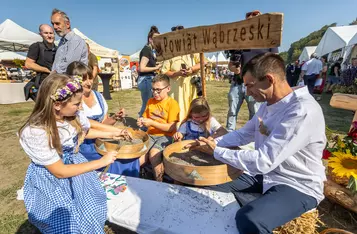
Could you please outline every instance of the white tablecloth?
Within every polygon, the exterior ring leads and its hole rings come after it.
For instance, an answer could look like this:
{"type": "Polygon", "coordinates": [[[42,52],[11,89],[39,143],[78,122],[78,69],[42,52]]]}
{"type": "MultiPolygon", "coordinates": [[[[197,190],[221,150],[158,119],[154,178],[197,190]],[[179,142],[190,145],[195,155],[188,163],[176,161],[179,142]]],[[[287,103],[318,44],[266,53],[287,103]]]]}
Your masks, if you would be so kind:
{"type": "Polygon", "coordinates": [[[109,175],[103,183],[106,188],[108,196],[108,220],[113,223],[139,233],[163,233],[167,234],[182,233],[188,234],[192,233],[196,234],[201,233],[207,234],[238,233],[235,222],[235,216],[239,206],[232,194],[222,193],[203,189],[191,188],[135,178],[107,174],[109,175]]]}
{"type": "MultiPolygon", "coordinates": [[[[24,86],[28,83],[0,83],[0,104],[12,104],[17,103],[26,102],[24,95],[24,86]]],[[[33,101],[30,99],[29,99],[29,100],[33,101]]]]}

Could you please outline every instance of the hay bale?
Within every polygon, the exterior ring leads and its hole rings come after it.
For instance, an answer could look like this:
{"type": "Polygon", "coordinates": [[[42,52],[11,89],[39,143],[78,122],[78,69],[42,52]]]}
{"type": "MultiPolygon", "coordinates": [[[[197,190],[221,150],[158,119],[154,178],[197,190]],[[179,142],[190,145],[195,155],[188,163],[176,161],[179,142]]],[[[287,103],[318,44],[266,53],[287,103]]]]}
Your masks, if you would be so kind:
{"type": "Polygon", "coordinates": [[[275,234],[317,234],[316,227],[319,227],[318,223],[323,224],[319,219],[318,216],[319,218],[318,210],[315,209],[313,210],[305,213],[300,216],[280,227],[276,228],[273,232],[275,234]]]}

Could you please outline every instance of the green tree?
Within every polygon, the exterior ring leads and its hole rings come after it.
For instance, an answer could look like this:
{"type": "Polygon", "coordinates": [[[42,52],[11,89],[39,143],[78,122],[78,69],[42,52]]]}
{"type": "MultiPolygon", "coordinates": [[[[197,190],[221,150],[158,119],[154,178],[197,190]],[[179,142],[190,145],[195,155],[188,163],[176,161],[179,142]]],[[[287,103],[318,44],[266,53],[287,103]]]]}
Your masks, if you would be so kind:
{"type": "Polygon", "coordinates": [[[333,27],[336,26],[336,22],[332,24],[323,26],[322,28],[309,34],[309,35],[299,40],[292,43],[288,51],[287,52],[288,54],[286,62],[289,63],[293,62],[293,61],[297,60],[304,48],[304,47],[309,46],[317,46],[326,31],[329,27],[333,27]]]}
{"type": "Polygon", "coordinates": [[[349,24],[350,25],[357,25],[357,18],[349,24]]]}
{"type": "Polygon", "coordinates": [[[287,64],[288,54],[288,52],[286,51],[284,52],[282,52],[278,54],[282,57],[285,62],[285,64],[287,64]]]}

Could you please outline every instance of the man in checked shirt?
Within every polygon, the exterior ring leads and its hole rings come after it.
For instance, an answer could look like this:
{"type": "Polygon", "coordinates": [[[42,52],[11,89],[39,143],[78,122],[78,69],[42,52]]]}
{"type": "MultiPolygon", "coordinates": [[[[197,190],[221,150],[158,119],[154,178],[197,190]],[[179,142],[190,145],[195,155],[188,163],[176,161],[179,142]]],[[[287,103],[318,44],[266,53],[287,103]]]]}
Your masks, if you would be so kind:
{"type": "Polygon", "coordinates": [[[70,20],[66,13],[57,9],[53,9],[51,18],[51,22],[53,26],[56,33],[61,39],[59,43],[54,62],[52,68],[52,72],[65,73],[68,65],[74,61],[78,61],[82,62],[88,66],[88,52],[85,41],[71,30],[70,20]]]}

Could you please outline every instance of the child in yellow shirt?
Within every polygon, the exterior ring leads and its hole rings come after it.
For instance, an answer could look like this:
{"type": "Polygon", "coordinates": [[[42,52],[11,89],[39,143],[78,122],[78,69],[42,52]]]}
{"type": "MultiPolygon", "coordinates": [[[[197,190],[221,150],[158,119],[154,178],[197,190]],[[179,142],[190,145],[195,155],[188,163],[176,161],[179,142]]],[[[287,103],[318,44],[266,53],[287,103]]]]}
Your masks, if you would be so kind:
{"type": "Polygon", "coordinates": [[[137,124],[140,128],[144,126],[148,128],[147,132],[150,138],[150,149],[147,155],[140,158],[140,164],[141,166],[149,160],[154,170],[154,176],[157,181],[162,181],[164,173],[164,167],[162,161],[162,152],[164,148],[172,142],[172,137],[176,131],[176,126],[179,121],[179,115],[180,109],[178,103],[172,98],[168,96],[171,88],[170,85],[170,80],[168,76],[163,74],[158,74],[152,81],[152,88],[153,98],[148,100],[145,111],[142,116],[142,117],[137,120],[137,124]]]}

